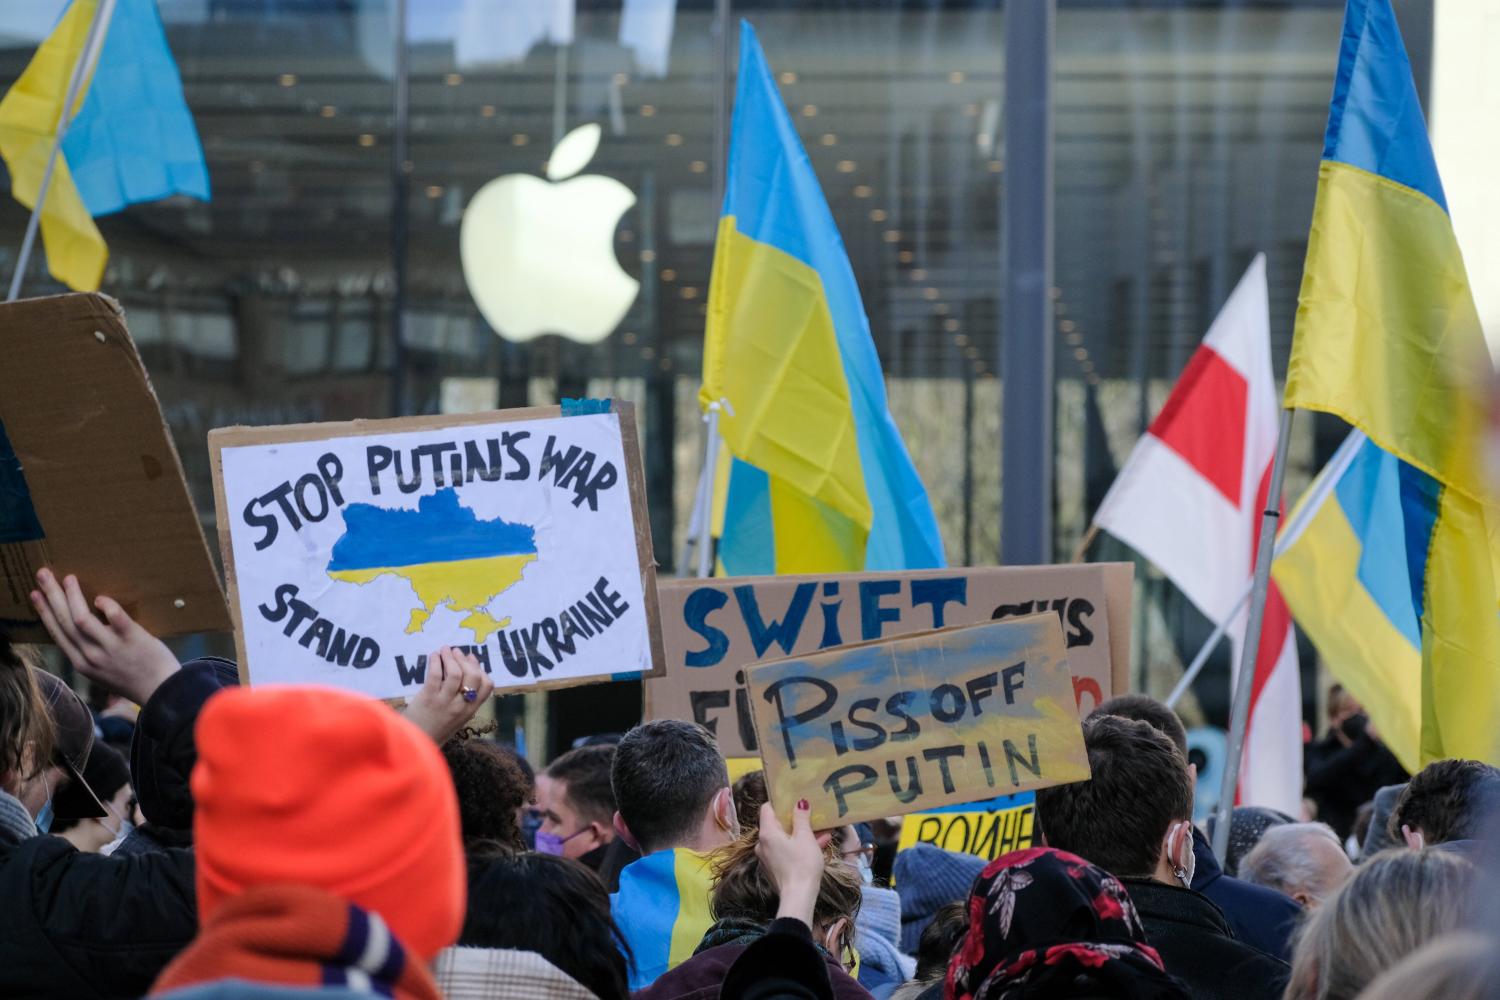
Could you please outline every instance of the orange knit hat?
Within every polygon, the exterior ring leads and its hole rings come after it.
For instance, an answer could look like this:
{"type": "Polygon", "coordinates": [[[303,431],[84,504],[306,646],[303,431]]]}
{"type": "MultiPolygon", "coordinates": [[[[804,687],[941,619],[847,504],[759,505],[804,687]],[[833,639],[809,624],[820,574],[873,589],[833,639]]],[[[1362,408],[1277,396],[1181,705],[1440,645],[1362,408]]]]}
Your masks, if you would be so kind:
{"type": "Polygon", "coordinates": [[[434,741],[383,703],[338,690],[305,686],[267,686],[226,690],[207,702],[196,725],[198,760],[192,774],[197,893],[200,923],[206,922],[221,902],[242,890],[269,883],[317,886],[381,916],[404,946],[427,961],[456,940],[465,915],[467,879],[453,782],[434,741]]]}

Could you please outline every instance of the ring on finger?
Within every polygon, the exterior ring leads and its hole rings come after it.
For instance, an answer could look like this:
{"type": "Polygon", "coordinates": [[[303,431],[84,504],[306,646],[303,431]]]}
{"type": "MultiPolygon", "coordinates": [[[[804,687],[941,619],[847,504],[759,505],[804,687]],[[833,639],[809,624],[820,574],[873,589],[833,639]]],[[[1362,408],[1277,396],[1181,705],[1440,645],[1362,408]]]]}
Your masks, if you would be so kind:
{"type": "Polygon", "coordinates": [[[477,698],[477,689],[468,687],[462,687],[461,692],[463,699],[467,702],[474,702],[477,698]]]}

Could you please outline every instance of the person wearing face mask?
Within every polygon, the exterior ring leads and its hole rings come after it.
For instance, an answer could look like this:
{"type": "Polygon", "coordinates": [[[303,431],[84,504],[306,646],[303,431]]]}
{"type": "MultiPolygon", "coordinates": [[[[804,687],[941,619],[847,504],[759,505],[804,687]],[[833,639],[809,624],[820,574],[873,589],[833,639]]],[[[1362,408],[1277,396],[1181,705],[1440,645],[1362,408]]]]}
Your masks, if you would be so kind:
{"type": "Polygon", "coordinates": [[[112,853],[105,848],[119,844],[132,827],[127,817],[132,813],[133,793],[128,765],[119,753],[107,744],[95,743],[82,770],[83,782],[69,782],[53,796],[55,815],[50,832],[67,840],[80,851],[88,853],[112,853]],[[106,815],[96,815],[100,804],[106,815]]]}
{"type": "Polygon", "coordinates": [[[536,779],[536,809],[542,821],[534,838],[537,852],[575,859],[597,873],[615,837],[613,818],[616,806],[611,783],[611,769],[615,752],[614,745],[602,744],[580,747],[561,755],[536,779]]]}
{"type": "Polygon", "coordinates": [[[902,924],[901,899],[894,890],[874,885],[872,863],[874,851],[873,836],[868,825],[862,824],[841,827],[834,840],[842,861],[853,868],[861,879],[861,903],[855,923],[854,948],[860,959],[857,977],[860,984],[878,998],[886,996],[914,975],[917,962],[900,951],[902,924]]]}
{"type": "Polygon", "coordinates": [[[1167,972],[1181,980],[1197,1000],[1273,1000],[1280,997],[1290,971],[1286,963],[1236,939],[1219,907],[1190,888],[1194,874],[1191,779],[1187,763],[1169,738],[1147,723],[1110,716],[1089,719],[1082,729],[1092,777],[1086,781],[1036,791],[1036,820],[1046,846],[1075,854],[1118,877],[1134,902],[1150,945],[1159,953],[1167,972]]]}
{"type": "Polygon", "coordinates": [[[613,824],[619,837],[643,855],[620,872],[619,890],[611,895],[611,910],[633,957],[629,984],[632,991],[642,989],[688,958],[710,924],[711,853],[734,842],[740,831],[725,762],[711,734],[701,726],[676,720],[655,720],[633,728],[618,744],[612,766],[612,782],[617,808],[613,824]]]}

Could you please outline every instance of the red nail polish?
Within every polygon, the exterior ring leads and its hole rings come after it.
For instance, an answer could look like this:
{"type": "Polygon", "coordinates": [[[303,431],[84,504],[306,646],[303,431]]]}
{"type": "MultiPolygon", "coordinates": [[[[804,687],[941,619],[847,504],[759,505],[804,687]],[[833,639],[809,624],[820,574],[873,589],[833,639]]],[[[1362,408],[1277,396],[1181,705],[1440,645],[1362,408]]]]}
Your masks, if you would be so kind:
{"type": "Polygon", "coordinates": [[[811,809],[809,803],[805,798],[799,800],[797,804],[797,808],[804,811],[811,809]]]}

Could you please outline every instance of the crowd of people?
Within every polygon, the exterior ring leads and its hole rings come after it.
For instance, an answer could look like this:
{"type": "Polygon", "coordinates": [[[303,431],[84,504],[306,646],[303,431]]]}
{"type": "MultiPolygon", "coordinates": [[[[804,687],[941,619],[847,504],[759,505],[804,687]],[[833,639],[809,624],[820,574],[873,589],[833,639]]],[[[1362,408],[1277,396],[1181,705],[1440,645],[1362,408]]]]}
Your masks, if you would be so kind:
{"type": "Polygon", "coordinates": [[[1344,695],[1335,700],[1329,735],[1309,755],[1308,793],[1318,802],[1316,820],[1237,808],[1223,859],[1193,822],[1195,778],[1182,721],[1165,705],[1138,694],[1108,701],[1082,723],[1091,779],[1036,792],[1032,846],[989,861],[923,844],[894,852],[891,822],[814,831],[806,801],[778,816],[758,771],[734,781],[712,736],[699,725],[663,719],[588,740],[537,771],[511,747],[482,738],[467,726],[493,688],[477,660],[453,649],[436,652],[421,691],[405,709],[314,686],[240,688],[233,664],[213,657],[182,663],[107,596],[88,604],[76,580],[41,572],[32,599],[60,651],[91,684],[91,707],[20,648],[0,639],[0,989],[4,997],[339,998],[462,998],[1006,1000],[1037,997],[1352,1000],[1357,997],[1466,999],[1500,992],[1487,829],[1500,789],[1500,771],[1479,761],[1436,761],[1408,780],[1379,755],[1378,738],[1344,695]]]}

